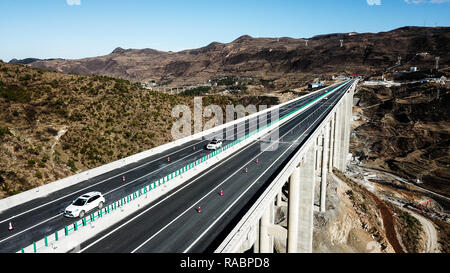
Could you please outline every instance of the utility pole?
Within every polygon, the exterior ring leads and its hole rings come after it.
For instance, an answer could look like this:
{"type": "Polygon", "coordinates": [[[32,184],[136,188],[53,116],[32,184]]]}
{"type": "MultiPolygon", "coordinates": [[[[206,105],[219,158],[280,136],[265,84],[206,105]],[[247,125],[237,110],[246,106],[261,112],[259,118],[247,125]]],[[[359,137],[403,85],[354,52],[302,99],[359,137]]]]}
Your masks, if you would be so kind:
{"type": "Polygon", "coordinates": [[[435,68],[437,72],[439,68],[439,63],[440,57],[435,57],[436,63],[436,65],[435,68]]]}

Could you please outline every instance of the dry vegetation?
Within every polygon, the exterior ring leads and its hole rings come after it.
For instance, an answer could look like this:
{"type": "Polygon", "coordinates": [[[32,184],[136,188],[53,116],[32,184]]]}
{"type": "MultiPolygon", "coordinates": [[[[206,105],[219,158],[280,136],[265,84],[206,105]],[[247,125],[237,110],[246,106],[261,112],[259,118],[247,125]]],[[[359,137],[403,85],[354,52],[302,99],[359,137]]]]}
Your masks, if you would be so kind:
{"type": "Polygon", "coordinates": [[[296,88],[315,78],[328,79],[331,75],[346,74],[361,74],[368,75],[393,66],[397,61],[398,56],[402,56],[403,60],[413,60],[408,65],[415,66],[419,62],[421,67],[434,67],[434,56],[441,56],[440,63],[442,67],[448,66],[450,58],[450,28],[446,27],[429,28],[425,27],[403,27],[392,31],[376,33],[362,33],[350,36],[346,33],[340,33],[316,36],[308,39],[308,46],[304,39],[284,38],[255,38],[245,35],[229,43],[214,42],[202,48],[185,50],[177,52],[167,52],[150,49],[117,49],[105,56],[75,60],[52,60],[31,62],[31,66],[69,73],[74,73],[86,75],[102,75],[127,79],[131,81],[156,81],[157,84],[169,86],[204,83],[222,76],[232,76],[249,79],[249,92],[260,90],[263,88],[283,91],[290,88],[296,88]],[[414,57],[421,52],[430,53],[425,57],[414,57]],[[340,39],[344,40],[344,46],[340,47],[340,39]]]}
{"type": "MultiPolygon", "coordinates": [[[[68,176],[77,172],[95,167],[151,148],[173,140],[170,133],[173,123],[177,118],[171,117],[172,108],[179,103],[193,107],[193,96],[170,95],[144,89],[126,80],[100,76],[83,76],[57,73],[13,64],[0,63],[0,142],[0,198],[4,197],[68,176]]],[[[277,99],[261,97],[244,97],[239,99],[234,96],[204,96],[203,105],[216,104],[225,109],[225,105],[250,104],[277,104],[277,99]]]]}
{"type": "Polygon", "coordinates": [[[440,84],[428,83],[389,88],[385,87],[359,87],[355,95],[360,100],[354,110],[360,113],[361,119],[354,131],[355,136],[351,142],[353,154],[359,158],[365,166],[390,172],[414,181],[418,178],[423,182],[423,186],[433,191],[450,196],[450,167],[450,111],[448,106],[450,102],[450,90],[448,86],[441,86],[440,84]]]}

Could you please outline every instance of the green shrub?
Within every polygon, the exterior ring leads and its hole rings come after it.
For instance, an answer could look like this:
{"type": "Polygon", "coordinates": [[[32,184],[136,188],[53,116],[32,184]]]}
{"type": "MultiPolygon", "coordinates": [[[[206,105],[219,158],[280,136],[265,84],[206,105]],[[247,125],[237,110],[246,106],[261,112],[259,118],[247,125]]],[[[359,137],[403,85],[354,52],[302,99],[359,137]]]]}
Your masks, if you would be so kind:
{"type": "Polygon", "coordinates": [[[10,135],[11,134],[8,128],[6,127],[1,127],[0,125],[0,140],[4,138],[6,135],[10,135]]]}
{"type": "Polygon", "coordinates": [[[30,159],[29,161],[28,159],[28,167],[33,167],[35,165],[36,161],[34,159],[30,159]]]}
{"type": "Polygon", "coordinates": [[[9,85],[11,86],[4,87],[0,87],[0,96],[4,98],[9,102],[10,101],[15,102],[26,103],[31,101],[31,92],[20,87],[16,85],[9,85]]]}
{"type": "Polygon", "coordinates": [[[67,166],[68,166],[70,167],[72,172],[76,172],[78,170],[76,166],[75,165],[75,161],[71,159],[67,162],[67,166]]]}
{"type": "Polygon", "coordinates": [[[42,179],[43,177],[42,173],[38,171],[35,173],[35,177],[39,179],[42,179]]]}

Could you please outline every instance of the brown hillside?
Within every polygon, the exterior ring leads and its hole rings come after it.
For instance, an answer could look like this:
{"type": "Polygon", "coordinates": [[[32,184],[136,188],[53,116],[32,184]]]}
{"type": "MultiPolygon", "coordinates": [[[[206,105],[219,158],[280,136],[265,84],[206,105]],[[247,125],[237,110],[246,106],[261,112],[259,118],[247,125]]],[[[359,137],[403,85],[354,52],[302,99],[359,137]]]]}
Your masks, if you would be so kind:
{"type": "Polygon", "coordinates": [[[449,66],[450,58],[450,28],[446,27],[429,28],[423,27],[405,27],[388,32],[359,34],[355,35],[343,34],[320,35],[309,39],[307,47],[304,39],[282,38],[253,38],[249,36],[243,36],[227,44],[214,42],[205,47],[177,52],[166,52],[149,49],[126,49],[118,48],[109,55],[77,60],[52,60],[31,62],[31,66],[67,73],[87,75],[103,75],[125,79],[135,82],[149,81],[153,80],[162,85],[171,85],[204,83],[212,78],[223,75],[250,76],[260,79],[273,79],[275,88],[296,88],[305,74],[323,77],[327,74],[351,73],[366,74],[380,72],[396,63],[399,56],[411,66],[418,63],[423,67],[431,68],[434,64],[434,56],[440,56],[441,67],[449,66]],[[425,56],[415,56],[423,52],[430,53],[425,56]],[[340,47],[340,39],[344,40],[344,46],[340,47]]]}

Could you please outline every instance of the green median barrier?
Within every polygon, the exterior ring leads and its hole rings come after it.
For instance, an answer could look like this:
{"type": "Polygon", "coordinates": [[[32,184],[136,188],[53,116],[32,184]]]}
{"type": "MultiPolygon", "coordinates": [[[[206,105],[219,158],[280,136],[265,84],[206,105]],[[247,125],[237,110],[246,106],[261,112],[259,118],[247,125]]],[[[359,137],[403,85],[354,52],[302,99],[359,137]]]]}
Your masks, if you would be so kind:
{"type": "Polygon", "coordinates": [[[33,242],[34,253],[38,252],[37,251],[36,242],[33,242]]]}
{"type": "Polygon", "coordinates": [[[47,248],[48,246],[48,240],[46,235],[44,239],[45,245],[47,248]]]}
{"type": "Polygon", "coordinates": [[[58,231],[56,231],[55,234],[55,239],[57,242],[59,238],[58,237],[58,231]]]}

